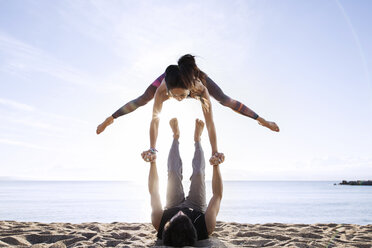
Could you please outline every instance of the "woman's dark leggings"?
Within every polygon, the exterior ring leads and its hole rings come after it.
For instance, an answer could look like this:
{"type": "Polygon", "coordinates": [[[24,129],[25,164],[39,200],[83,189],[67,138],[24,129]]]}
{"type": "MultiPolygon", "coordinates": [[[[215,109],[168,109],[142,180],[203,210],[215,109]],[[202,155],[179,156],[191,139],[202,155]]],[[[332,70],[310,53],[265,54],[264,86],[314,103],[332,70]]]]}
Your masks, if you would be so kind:
{"type": "MultiPolygon", "coordinates": [[[[243,115],[255,119],[259,118],[257,114],[242,103],[236,100],[232,99],[228,96],[224,94],[220,87],[212,80],[207,76],[206,85],[210,95],[223,105],[230,108],[235,111],[243,115]]],[[[157,89],[152,83],[141,96],[127,103],[115,112],[112,116],[115,118],[125,115],[148,103],[151,99],[152,100],[157,89]]]]}

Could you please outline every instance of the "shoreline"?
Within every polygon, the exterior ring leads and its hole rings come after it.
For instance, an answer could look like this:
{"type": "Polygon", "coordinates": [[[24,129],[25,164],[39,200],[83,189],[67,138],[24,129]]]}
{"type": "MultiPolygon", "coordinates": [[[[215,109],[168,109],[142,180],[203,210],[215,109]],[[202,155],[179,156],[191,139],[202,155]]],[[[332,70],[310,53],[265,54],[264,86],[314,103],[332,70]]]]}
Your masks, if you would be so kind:
{"type": "MultiPolygon", "coordinates": [[[[0,221],[0,247],[29,247],[38,248],[49,247],[53,248],[74,247],[163,247],[159,242],[157,244],[156,231],[150,223],[134,223],[116,222],[108,223],[90,222],[77,224],[63,223],[22,222],[12,221],[0,221]]],[[[197,246],[208,247],[300,247],[345,247],[372,248],[372,224],[367,225],[345,224],[287,224],[277,223],[255,224],[247,224],[232,222],[222,222],[218,221],[214,233],[211,235],[209,240],[200,241],[197,246]]]]}

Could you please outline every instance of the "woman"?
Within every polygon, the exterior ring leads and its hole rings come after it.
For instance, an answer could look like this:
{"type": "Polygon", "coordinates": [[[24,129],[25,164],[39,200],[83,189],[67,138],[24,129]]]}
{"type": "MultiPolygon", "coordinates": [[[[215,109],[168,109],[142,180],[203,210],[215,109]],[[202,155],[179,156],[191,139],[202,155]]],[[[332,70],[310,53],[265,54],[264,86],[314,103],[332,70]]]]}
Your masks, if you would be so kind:
{"type": "Polygon", "coordinates": [[[156,151],[155,147],[156,143],[158,123],[158,114],[160,113],[163,102],[172,97],[180,101],[189,96],[198,99],[202,102],[203,110],[206,119],[206,123],[212,148],[212,155],[217,152],[216,138],[213,120],[211,107],[209,99],[209,94],[223,105],[228,107],[241,114],[257,120],[259,124],[277,132],[279,131],[279,127],[274,122],[270,122],[260,117],[253,111],[238,101],[232,99],[223,93],[216,83],[211,80],[206,74],[197,67],[194,56],[188,54],[181,57],[178,61],[178,66],[174,65],[168,67],[166,72],[156,79],[146,90],[143,95],[129,102],[119,109],[111,116],[107,118],[104,122],[97,127],[97,134],[101,133],[108,125],[112,124],[115,118],[127,114],[144,105],[155,97],[153,113],[153,117],[150,128],[150,141],[152,154],[156,151]],[[167,81],[169,85],[166,85],[167,81]]]}

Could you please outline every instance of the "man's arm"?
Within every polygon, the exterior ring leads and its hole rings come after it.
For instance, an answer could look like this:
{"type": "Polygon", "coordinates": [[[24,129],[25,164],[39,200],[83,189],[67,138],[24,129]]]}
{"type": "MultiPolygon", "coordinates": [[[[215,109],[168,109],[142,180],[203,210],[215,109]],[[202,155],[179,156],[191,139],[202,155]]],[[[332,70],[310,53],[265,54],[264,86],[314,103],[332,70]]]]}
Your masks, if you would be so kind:
{"type": "Polygon", "coordinates": [[[205,217],[207,230],[209,235],[214,231],[216,223],[216,218],[218,214],[222,197],[223,191],[223,186],[222,179],[219,167],[219,165],[213,165],[212,189],[213,195],[208,205],[207,209],[205,213],[205,217]]]}
{"type": "Polygon", "coordinates": [[[152,212],[151,217],[154,228],[158,231],[158,230],[161,220],[163,213],[163,211],[160,198],[159,189],[159,181],[156,164],[156,161],[152,161],[150,164],[150,169],[148,181],[148,187],[151,198],[151,202],[152,212]]]}

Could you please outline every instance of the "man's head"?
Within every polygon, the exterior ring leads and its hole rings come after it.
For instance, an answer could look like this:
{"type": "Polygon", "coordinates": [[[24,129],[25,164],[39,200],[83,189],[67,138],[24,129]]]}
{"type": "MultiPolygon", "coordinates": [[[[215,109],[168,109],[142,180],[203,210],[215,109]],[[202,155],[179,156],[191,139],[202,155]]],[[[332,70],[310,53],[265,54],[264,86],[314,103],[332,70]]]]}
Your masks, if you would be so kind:
{"type": "Polygon", "coordinates": [[[197,234],[196,230],[191,221],[189,217],[185,215],[181,210],[177,214],[172,217],[170,221],[168,221],[164,227],[162,236],[163,244],[169,246],[181,247],[186,246],[193,246],[197,239],[197,234]]]}

